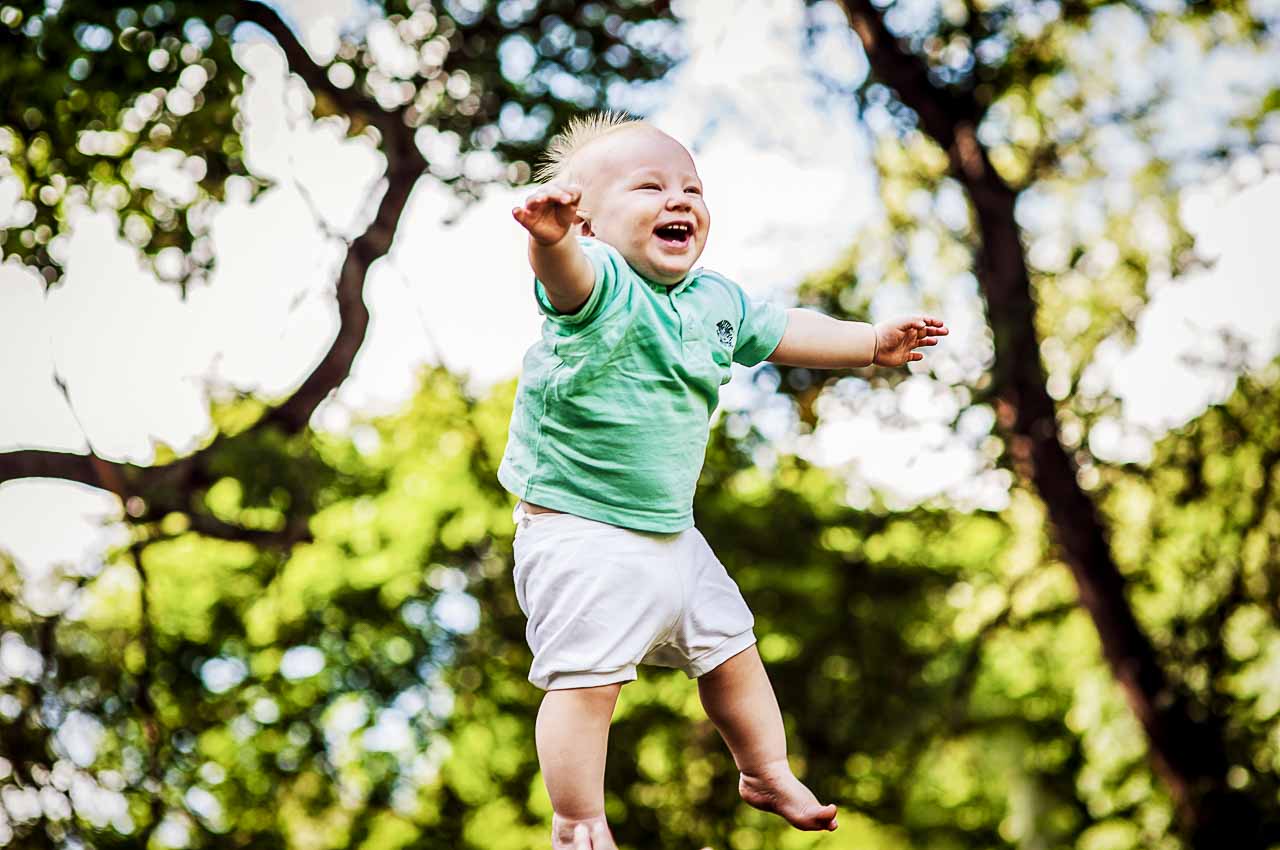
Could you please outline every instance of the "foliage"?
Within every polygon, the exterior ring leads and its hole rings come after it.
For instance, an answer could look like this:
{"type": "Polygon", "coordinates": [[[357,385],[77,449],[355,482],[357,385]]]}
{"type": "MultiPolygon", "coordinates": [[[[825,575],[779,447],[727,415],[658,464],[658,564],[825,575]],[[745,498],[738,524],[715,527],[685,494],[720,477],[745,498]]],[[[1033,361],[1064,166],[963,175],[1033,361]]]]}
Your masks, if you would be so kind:
{"type": "MultiPolygon", "coordinates": [[[[450,663],[455,631],[474,628],[475,604],[464,588],[483,575],[502,572],[505,507],[485,451],[503,435],[479,430],[484,408],[465,401],[451,378],[430,374],[416,403],[398,417],[368,426],[360,451],[350,441],[313,436],[279,440],[270,429],[235,437],[221,456],[224,472],[205,497],[209,511],[270,526],[276,514],[302,512],[310,538],[288,549],[207,538],[190,530],[181,515],[134,529],[134,539],[87,582],[75,613],[61,618],[37,618],[10,597],[4,619],[10,641],[43,634],[56,667],[5,676],[5,689],[16,708],[0,728],[8,758],[36,767],[5,784],[72,792],[76,817],[49,820],[43,834],[54,843],[75,836],[99,846],[146,846],[150,836],[164,843],[189,830],[194,846],[358,846],[370,836],[404,835],[429,825],[437,774],[449,748],[439,730],[451,714],[452,698],[441,671],[450,663]],[[105,799],[84,798],[85,782],[105,799]],[[294,493],[311,494],[312,503],[298,504],[294,493]],[[80,743],[56,735],[75,729],[80,743]]],[[[19,834],[31,834],[19,807],[10,806],[19,834]]]]}
{"type": "MultiPolygon", "coordinates": [[[[1280,115],[1266,63],[1280,46],[1280,19],[1270,7],[1229,2],[1123,4],[1049,0],[1029,3],[930,3],[921,8],[889,3],[884,22],[907,50],[923,59],[939,110],[960,109],[953,97],[971,93],[979,110],[970,120],[997,176],[1016,193],[1016,222],[1035,304],[1035,328],[1050,396],[1060,403],[1064,442],[1087,471],[1094,465],[1085,437],[1096,423],[1115,420],[1118,409],[1098,357],[1133,339],[1135,321],[1155,289],[1210,263],[1197,252],[1180,208],[1183,189],[1222,176],[1234,162],[1248,163],[1260,146],[1280,144],[1280,115]],[[1227,61],[1257,70],[1216,86],[1211,76],[1227,61]],[[1193,114],[1198,121],[1194,143],[1180,137],[1193,114]],[[1212,113],[1195,112],[1201,98],[1214,99],[1212,113]],[[1180,73],[1190,62],[1206,70],[1194,76],[1180,73]]],[[[973,266],[984,228],[942,148],[929,136],[920,116],[906,106],[873,70],[853,88],[837,92],[856,101],[869,130],[879,183],[879,212],[852,244],[845,259],[801,285],[800,300],[835,316],[865,318],[874,302],[892,303],[907,293],[950,319],[976,313],[981,328],[985,311],[974,303],[980,269],[973,266]]],[[[995,364],[990,339],[998,329],[983,327],[981,343],[932,358],[931,375],[946,384],[966,386],[983,403],[1013,364],[995,364]]],[[[849,26],[834,3],[813,2],[811,36],[817,44],[849,26]]],[[[806,406],[841,374],[804,378],[799,400],[806,406]]]]}
{"type": "Polygon", "coordinates": [[[1276,489],[1280,486],[1280,419],[1280,363],[1241,378],[1234,395],[1158,445],[1150,467],[1105,470],[1099,493],[1115,528],[1114,545],[1122,565],[1134,584],[1133,598],[1179,688],[1191,696],[1198,717],[1227,716],[1226,743],[1232,766],[1227,779],[1232,785],[1246,789],[1272,812],[1280,795],[1280,676],[1280,524],[1276,489]]]}
{"type": "MultiPolygon", "coordinates": [[[[1280,140],[1265,59],[1276,50],[1276,10],[1247,4],[1134,5],[1075,3],[891,5],[882,12],[866,0],[839,0],[870,59],[871,75],[855,92],[874,138],[884,212],[858,240],[845,263],[805,286],[804,299],[839,315],[884,314],[886,305],[907,301],[951,317],[987,338],[955,354],[936,357],[914,383],[949,401],[957,432],[969,430],[970,450],[1033,489],[1045,506],[1057,557],[1069,566],[1116,678],[1149,746],[1133,752],[1127,776],[1145,755],[1178,807],[1178,830],[1196,848],[1269,847],[1279,839],[1269,778],[1253,781],[1243,764],[1263,745],[1263,771],[1272,770],[1257,728],[1242,736],[1233,701],[1216,697],[1214,679],[1232,667],[1219,661],[1228,651],[1212,629],[1198,631],[1206,658],[1187,674],[1186,644],[1171,652],[1163,623],[1147,621],[1143,583],[1157,570],[1147,549],[1123,562],[1112,550],[1127,534],[1095,497],[1115,456],[1109,434],[1126,430],[1108,369],[1129,340],[1150,292],[1201,265],[1181,216],[1180,190],[1230,164],[1243,180],[1259,146],[1280,140]],[[1216,107],[1198,121],[1195,141],[1184,138],[1178,116],[1211,90],[1216,107]],[[1240,77],[1241,98],[1229,100],[1217,64],[1228,56],[1255,71],[1240,77]],[[983,421],[998,426],[990,437],[972,433],[983,421]],[[1194,77],[1181,73],[1189,61],[1205,70],[1194,77]]],[[[802,426],[821,431],[823,403],[839,398],[840,374],[821,380],[787,374],[802,426]]],[[[898,408],[910,395],[880,389],[862,396],[898,408]]],[[[1141,839],[1122,830],[1104,841],[1126,847],[1141,839]]],[[[1217,617],[1231,617],[1230,595],[1219,592],[1217,617]]]]}
{"type": "MultiPolygon", "coordinates": [[[[679,48],[664,4],[533,2],[489,5],[387,1],[340,38],[335,56],[310,55],[274,5],[243,0],[103,4],[62,0],[0,4],[0,197],[16,203],[0,226],[2,253],[35,264],[53,284],[78,214],[88,208],[117,214],[122,232],[163,278],[185,284],[214,261],[206,226],[232,181],[266,185],[243,161],[239,46],[268,32],[310,90],[307,108],[382,147],[392,183],[367,232],[350,244],[337,289],[342,327],[331,350],[289,404],[274,408],[249,398],[212,411],[220,434],[192,457],[162,457],[147,471],[121,463],[110,471],[131,517],[131,541],[94,575],[64,577],[76,601],[75,611],[34,611],[24,604],[24,578],[5,563],[2,761],[3,840],[121,846],[200,844],[268,846],[410,842],[422,827],[387,806],[417,813],[448,750],[436,730],[451,705],[440,672],[451,662],[452,632],[471,627],[475,604],[463,591],[471,573],[491,569],[494,528],[475,500],[498,498],[490,469],[475,489],[437,490],[442,475],[466,477],[472,432],[447,428],[451,415],[467,421],[474,411],[436,376],[423,398],[441,431],[399,432],[380,460],[304,429],[317,402],[346,375],[367,323],[360,292],[369,264],[387,252],[411,184],[425,172],[467,195],[485,181],[528,179],[527,159],[571,112],[610,100],[667,69],[679,48]],[[177,194],[147,174],[158,164],[186,181],[177,194]]],[[[66,454],[9,452],[1,480],[29,475],[25,457],[61,464],[66,454]]],[[[491,417],[490,443],[505,433],[505,419],[491,417]]]]}
{"type": "MultiPolygon", "coordinates": [[[[52,283],[65,252],[65,232],[79,208],[108,209],[119,214],[123,236],[148,255],[175,249],[159,270],[179,280],[213,262],[207,231],[211,203],[222,199],[228,177],[256,179],[244,164],[238,99],[244,88],[244,72],[236,60],[235,43],[253,35],[251,23],[276,14],[257,0],[167,0],[150,3],[102,3],[95,0],[8,0],[0,6],[0,88],[15,93],[0,104],[0,184],[19,201],[9,222],[0,220],[0,256],[16,255],[38,266],[52,283]],[[177,193],[148,177],[158,162],[178,170],[190,185],[177,193]]],[[[323,88],[313,84],[316,115],[338,115],[351,134],[369,132],[375,140],[387,134],[370,129],[383,112],[408,131],[425,128],[452,154],[433,164],[435,175],[466,193],[493,179],[528,180],[528,160],[538,152],[548,132],[577,110],[603,104],[625,83],[650,79],[668,68],[679,46],[670,38],[669,11],[636,2],[575,4],[561,0],[484,4],[383,0],[368,27],[344,33],[335,56],[321,59],[323,88]]]]}
{"type": "MultiPolygon", "coordinates": [[[[403,413],[357,426],[355,440],[314,437],[237,451],[207,502],[221,514],[276,510],[281,496],[251,486],[272,463],[306,467],[311,539],[288,552],[149,527],[88,581],[74,614],[43,637],[56,647],[57,670],[7,676],[0,736],[8,755],[46,765],[23,784],[70,791],[76,815],[68,820],[17,821],[18,835],[78,836],[93,846],[144,846],[185,824],[193,846],[544,848],[551,814],[538,772],[532,732],[540,692],[525,680],[530,661],[510,576],[510,498],[495,483],[513,387],[470,400],[450,375],[433,371],[403,413]],[[98,738],[89,758],[67,729],[98,738]]],[[[783,455],[772,470],[752,465],[748,440],[716,429],[696,508],[701,527],[756,613],[760,646],[783,707],[796,766],[821,796],[842,805],[841,828],[821,846],[1180,848],[1170,833],[1171,806],[1147,767],[1140,733],[1100,658],[1092,628],[1040,532],[1042,511],[1020,492],[1003,513],[855,511],[840,504],[841,483],[802,461],[783,455]]],[[[1271,742],[1280,716],[1273,669],[1280,620],[1275,609],[1275,461],[1266,476],[1256,471],[1275,445],[1277,371],[1241,385],[1234,397],[1161,443],[1152,469],[1111,469],[1104,489],[1119,551],[1155,553],[1139,596],[1143,621],[1203,700],[1226,704],[1241,781],[1261,800],[1275,799],[1280,761],[1271,742]]],[[[624,846],[805,847],[813,843],[737,800],[734,766],[682,673],[647,670],[625,689],[611,736],[608,810],[624,846]]],[[[23,612],[7,583],[6,640],[37,646],[51,621],[23,612]]]]}
{"type": "MultiPolygon", "coordinates": [[[[510,580],[510,499],[495,483],[513,387],[473,400],[446,373],[427,372],[419,394],[402,413],[357,425],[350,439],[278,430],[253,400],[218,413],[223,432],[197,485],[170,514],[131,524],[131,539],[94,574],[64,576],[80,590],[65,614],[31,611],[12,563],[0,573],[0,832],[13,846],[545,848],[550,815],[532,744],[538,691],[524,679],[529,660],[510,580]]],[[[1060,553],[1044,533],[1044,506],[1019,483],[1000,512],[963,510],[943,501],[902,512],[847,507],[846,480],[784,453],[757,465],[759,434],[715,430],[696,505],[699,525],[746,593],[785,715],[797,772],[843,810],[835,836],[802,835],[738,802],[732,763],[681,674],[648,672],[622,692],[607,777],[609,817],[625,847],[827,847],[1180,849],[1171,801],[1149,766],[1141,730],[1111,676],[1060,553]]],[[[1280,777],[1278,554],[1276,369],[1246,377],[1232,398],[1157,445],[1149,467],[1109,464],[1085,438],[1116,401],[1088,372],[1101,341],[1126,336],[1153,280],[1195,265],[1173,199],[1196,165],[1246,149],[1273,126],[1274,97],[1249,104],[1211,148],[1178,161],[1162,155],[1155,96],[1132,103],[1113,68],[1125,58],[1112,33],[1154,52],[1172,37],[1263,53],[1272,31],[1242,4],[1156,8],[1050,3],[938,4],[921,23],[892,3],[888,21],[924,56],[941,91],[981,91],[981,136],[999,173],[1019,188],[1046,370],[1066,443],[1103,512],[1140,621],[1196,715],[1224,718],[1230,782],[1273,821],[1280,777]],[[1135,171],[1100,164],[1115,144],[1143,153],[1135,171]],[[1058,205],[1067,223],[1035,214],[1058,205]]],[[[0,6],[0,74],[10,96],[0,113],[1,179],[29,204],[3,244],[56,277],[60,234],[80,203],[120,210],[123,230],[144,253],[172,248],[201,265],[199,208],[245,171],[233,112],[241,80],[231,41],[249,3],[105,5],[69,1],[0,6]],[[165,198],[136,178],[145,151],[177,151],[199,188],[189,199],[165,198]]],[[[315,108],[382,142],[393,125],[452,140],[461,155],[492,153],[522,179],[519,163],[568,112],[599,101],[612,85],[663,66],[644,6],[547,3],[382,5],[386,23],[415,58],[398,71],[351,33],[313,91],[315,108]]],[[[895,287],[915,287],[932,303],[972,310],[977,288],[967,267],[977,228],[941,153],[875,79],[854,92],[873,131],[886,215],[839,268],[810,282],[803,297],[837,315],[862,316],[895,287]]],[[[962,399],[957,415],[986,408],[992,350],[982,346],[939,362],[934,377],[962,399]]],[[[826,379],[790,372],[780,386],[797,400],[803,430],[821,425],[826,379]]],[[[1017,467],[1003,439],[982,442],[996,466],[1017,467]]],[[[470,189],[469,171],[435,162],[436,176],[470,189]]]]}

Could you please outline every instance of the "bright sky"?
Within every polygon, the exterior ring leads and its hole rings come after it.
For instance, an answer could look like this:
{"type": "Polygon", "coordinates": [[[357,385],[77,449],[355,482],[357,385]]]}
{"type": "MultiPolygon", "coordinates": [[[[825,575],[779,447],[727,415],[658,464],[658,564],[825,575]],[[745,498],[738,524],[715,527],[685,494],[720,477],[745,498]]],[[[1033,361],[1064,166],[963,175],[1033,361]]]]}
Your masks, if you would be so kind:
{"type": "MultiPolygon", "coordinates": [[[[352,233],[380,177],[381,155],[312,120],[283,77],[284,63],[272,45],[248,44],[242,61],[255,77],[243,104],[250,167],[278,183],[250,204],[233,189],[212,223],[218,271],[183,304],[173,288],[144,273],[107,218],[89,215],[73,222],[64,281],[45,297],[36,278],[12,262],[0,268],[0,399],[15,400],[0,417],[0,446],[85,451],[88,441],[102,457],[148,463],[154,439],[187,450],[209,431],[205,393],[228,386],[281,397],[298,384],[326,349],[337,327],[331,291],[343,248],[324,231],[352,233]],[[52,383],[54,367],[69,386],[74,414],[52,383]]],[[[866,137],[849,109],[832,110],[804,75],[801,4],[784,0],[705,0],[688,4],[690,60],[675,71],[651,117],[692,149],[706,188],[714,229],[702,263],[735,278],[751,293],[786,303],[796,282],[836,261],[874,210],[875,190],[866,137]]],[[[530,298],[523,239],[508,210],[525,192],[493,191],[445,225],[459,207],[446,191],[426,180],[416,188],[390,257],[374,266],[365,290],[373,321],[351,377],[317,414],[317,426],[341,430],[352,415],[392,410],[413,391],[417,366],[438,360],[469,374],[477,389],[514,375],[541,322],[530,298]]],[[[1215,328],[1227,327],[1253,342],[1257,363],[1276,355],[1280,312],[1280,241],[1274,238],[1280,183],[1280,149],[1274,145],[1240,172],[1184,194],[1183,212],[1201,247],[1221,257],[1213,270],[1160,286],[1140,322],[1136,347],[1112,346],[1100,356],[1099,374],[1124,400],[1125,417],[1092,443],[1105,456],[1141,458],[1151,434],[1185,421],[1230,389],[1224,380],[1178,364],[1184,352],[1205,352],[1215,328]]],[[[795,440],[783,405],[765,410],[757,421],[779,446],[848,472],[851,504],[864,502],[872,488],[890,491],[893,503],[908,504],[942,493],[967,504],[999,507],[1008,482],[975,451],[991,424],[980,410],[947,427],[957,405],[953,391],[921,368],[898,392],[909,424],[886,429],[856,391],[831,393],[823,402],[824,424],[817,434],[795,440]]],[[[14,554],[32,579],[28,598],[53,612],[65,594],[46,565],[91,561],[120,530],[98,528],[100,519],[120,516],[115,499],[90,488],[51,480],[0,484],[0,546],[14,554]]],[[[945,344],[960,352],[980,344],[983,328],[976,294],[961,287],[945,295],[945,316],[954,331],[945,344]]],[[[823,67],[846,81],[860,79],[865,65],[847,30],[821,46],[823,67]]],[[[309,42],[319,56],[333,38],[334,24],[324,13],[352,8],[348,0],[310,4],[309,42]]],[[[874,303],[876,317],[918,308],[920,293],[902,291],[874,303]]],[[[723,398],[723,408],[740,409],[752,396],[748,382],[734,381],[723,398]]],[[[154,163],[155,180],[182,192],[172,167],[154,163]]]]}

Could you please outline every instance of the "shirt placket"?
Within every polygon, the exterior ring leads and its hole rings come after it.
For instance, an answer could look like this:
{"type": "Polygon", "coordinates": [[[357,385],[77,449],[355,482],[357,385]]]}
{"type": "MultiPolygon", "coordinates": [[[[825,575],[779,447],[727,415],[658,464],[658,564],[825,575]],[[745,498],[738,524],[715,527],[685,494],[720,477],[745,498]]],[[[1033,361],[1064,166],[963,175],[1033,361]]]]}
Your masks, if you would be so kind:
{"type": "Polygon", "coordinates": [[[682,348],[688,345],[691,340],[687,337],[685,318],[677,303],[676,296],[676,287],[667,287],[666,295],[671,309],[678,321],[680,337],[682,348]]]}

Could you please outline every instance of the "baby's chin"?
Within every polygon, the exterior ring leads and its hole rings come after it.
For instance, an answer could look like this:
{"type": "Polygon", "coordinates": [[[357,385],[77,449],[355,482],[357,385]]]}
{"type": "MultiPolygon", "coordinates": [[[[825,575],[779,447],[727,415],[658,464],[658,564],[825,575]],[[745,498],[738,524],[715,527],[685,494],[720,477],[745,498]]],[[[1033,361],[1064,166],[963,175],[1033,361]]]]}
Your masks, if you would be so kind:
{"type": "Polygon", "coordinates": [[[695,265],[702,251],[691,251],[686,254],[675,257],[625,257],[631,266],[648,279],[666,285],[678,284],[695,265]]]}

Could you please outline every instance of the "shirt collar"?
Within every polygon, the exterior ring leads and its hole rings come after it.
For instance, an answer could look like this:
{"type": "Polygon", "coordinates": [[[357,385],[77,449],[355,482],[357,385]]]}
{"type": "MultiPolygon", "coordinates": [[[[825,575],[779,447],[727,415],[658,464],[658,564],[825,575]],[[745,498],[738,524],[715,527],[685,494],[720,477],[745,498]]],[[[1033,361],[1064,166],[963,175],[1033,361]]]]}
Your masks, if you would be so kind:
{"type": "Polygon", "coordinates": [[[703,268],[697,267],[688,272],[685,277],[675,284],[669,285],[655,282],[645,277],[633,269],[637,276],[643,281],[652,289],[663,294],[667,294],[668,292],[672,295],[678,294],[688,286],[698,275],[703,268]]]}

